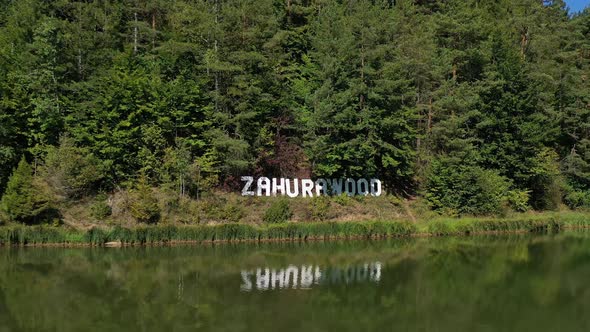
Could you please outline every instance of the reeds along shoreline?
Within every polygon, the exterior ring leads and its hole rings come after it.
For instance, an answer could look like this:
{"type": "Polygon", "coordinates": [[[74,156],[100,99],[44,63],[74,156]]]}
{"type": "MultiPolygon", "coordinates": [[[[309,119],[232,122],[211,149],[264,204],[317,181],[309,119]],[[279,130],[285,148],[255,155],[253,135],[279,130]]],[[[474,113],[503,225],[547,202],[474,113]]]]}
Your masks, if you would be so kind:
{"type": "Polygon", "coordinates": [[[0,226],[0,245],[25,246],[29,245],[100,246],[113,242],[122,245],[153,245],[171,243],[237,242],[242,241],[260,242],[267,241],[296,241],[359,238],[376,238],[395,237],[468,235],[484,233],[537,232],[558,231],[564,228],[590,227],[590,214],[576,213],[524,216],[514,218],[494,219],[473,218],[457,219],[440,219],[415,223],[394,221],[290,223],[267,225],[259,225],[236,223],[188,226],[160,225],[127,228],[117,226],[110,228],[94,228],[87,230],[78,230],[61,227],[45,226],[0,226]]]}

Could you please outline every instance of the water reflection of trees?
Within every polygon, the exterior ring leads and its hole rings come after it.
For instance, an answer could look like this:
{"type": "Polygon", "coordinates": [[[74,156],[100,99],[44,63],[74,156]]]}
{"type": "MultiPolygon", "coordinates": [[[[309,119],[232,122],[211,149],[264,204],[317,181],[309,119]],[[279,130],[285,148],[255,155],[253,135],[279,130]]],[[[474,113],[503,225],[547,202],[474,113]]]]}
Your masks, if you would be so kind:
{"type": "Polygon", "coordinates": [[[177,331],[214,329],[235,331],[256,330],[343,330],[364,329],[437,330],[479,330],[483,323],[492,330],[586,330],[590,323],[583,313],[590,309],[590,287],[586,284],[590,273],[589,235],[576,233],[567,235],[532,237],[525,236],[431,239],[373,242],[325,243],[282,245],[107,249],[0,249],[0,325],[11,330],[50,330],[69,331],[92,330],[169,330],[172,325],[177,331]],[[289,282],[283,277],[283,286],[292,290],[283,292],[241,292],[242,269],[251,273],[252,290],[257,288],[256,275],[260,267],[262,280],[269,276],[268,287],[280,288],[280,271],[291,268],[289,282]],[[371,262],[382,262],[381,272],[377,282],[356,278],[357,269],[371,262]],[[316,284],[315,268],[320,267],[323,276],[336,275],[316,284]],[[293,267],[297,267],[297,288],[293,290],[293,267]],[[309,292],[299,290],[309,284],[310,270],[313,276],[309,292]],[[339,273],[324,272],[335,268],[339,273]],[[276,271],[273,283],[272,270],[276,271]]]}

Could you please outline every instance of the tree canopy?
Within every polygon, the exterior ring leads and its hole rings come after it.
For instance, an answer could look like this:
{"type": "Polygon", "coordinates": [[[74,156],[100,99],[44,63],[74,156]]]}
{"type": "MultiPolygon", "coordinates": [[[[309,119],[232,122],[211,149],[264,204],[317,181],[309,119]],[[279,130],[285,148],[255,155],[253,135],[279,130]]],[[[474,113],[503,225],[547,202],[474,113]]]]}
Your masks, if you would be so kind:
{"type": "MultiPolygon", "coordinates": [[[[459,211],[479,211],[469,199],[473,191],[485,198],[485,213],[495,204],[488,197],[526,196],[533,209],[551,208],[564,201],[573,207],[590,205],[590,11],[571,16],[562,0],[449,0],[184,0],[84,1],[0,0],[0,191],[5,192],[11,172],[24,155],[36,174],[44,175],[46,169],[64,172],[81,163],[93,178],[70,177],[70,181],[88,180],[66,194],[74,197],[120,187],[133,188],[139,177],[153,185],[173,184],[183,196],[216,186],[232,188],[243,174],[280,176],[347,177],[379,177],[389,192],[404,195],[425,194],[436,208],[441,204],[459,211]]],[[[15,177],[25,177],[24,163],[15,177]]]]}

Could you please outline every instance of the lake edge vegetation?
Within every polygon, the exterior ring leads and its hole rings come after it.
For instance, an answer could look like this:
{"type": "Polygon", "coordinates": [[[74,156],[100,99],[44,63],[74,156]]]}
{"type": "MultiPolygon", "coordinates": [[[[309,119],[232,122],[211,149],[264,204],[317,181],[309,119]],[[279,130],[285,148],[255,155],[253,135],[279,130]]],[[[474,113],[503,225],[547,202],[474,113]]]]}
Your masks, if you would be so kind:
{"type": "Polygon", "coordinates": [[[253,225],[241,223],[181,226],[171,225],[156,225],[128,227],[95,227],[85,230],[45,225],[32,226],[14,225],[0,228],[0,246],[122,246],[192,244],[243,242],[289,241],[324,241],[350,239],[382,239],[394,237],[437,236],[465,236],[489,234],[528,233],[553,233],[569,229],[586,229],[590,227],[590,213],[547,213],[535,215],[522,215],[509,218],[441,218],[429,222],[391,221],[337,222],[292,223],[253,225]]]}

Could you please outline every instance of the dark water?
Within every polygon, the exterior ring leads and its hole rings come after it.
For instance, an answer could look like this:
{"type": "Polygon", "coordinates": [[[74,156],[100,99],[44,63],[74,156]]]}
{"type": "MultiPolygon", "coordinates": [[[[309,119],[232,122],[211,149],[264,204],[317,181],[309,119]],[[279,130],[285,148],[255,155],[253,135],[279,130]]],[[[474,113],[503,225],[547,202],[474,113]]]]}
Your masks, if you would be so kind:
{"type": "Polygon", "coordinates": [[[556,235],[391,240],[387,241],[290,244],[232,245],[110,249],[106,248],[69,249],[47,248],[0,248],[0,331],[322,331],[590,331],[590,233],[568,233],[556,235]]]}

